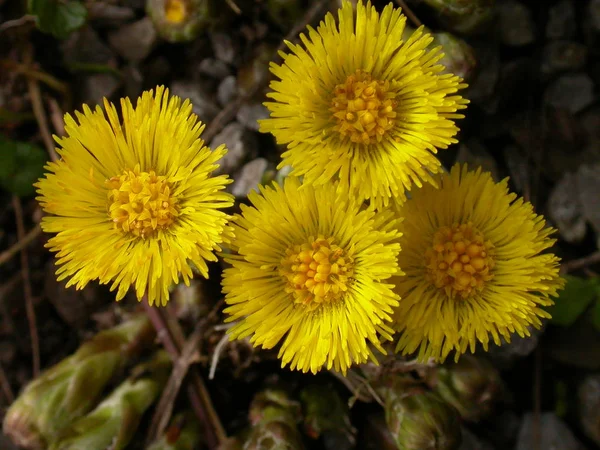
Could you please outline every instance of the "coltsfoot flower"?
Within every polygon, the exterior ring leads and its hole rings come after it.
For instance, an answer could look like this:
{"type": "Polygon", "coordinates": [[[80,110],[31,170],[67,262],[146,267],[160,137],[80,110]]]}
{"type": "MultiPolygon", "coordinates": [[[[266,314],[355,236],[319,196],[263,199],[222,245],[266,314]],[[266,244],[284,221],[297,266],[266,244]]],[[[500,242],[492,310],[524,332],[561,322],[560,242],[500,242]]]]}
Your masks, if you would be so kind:
{"type": "Polygon", "coordinates": [[[303,175],[307,184],[323,185],[337,178],[339,191],[354,190],[360,199],[370,199],[376,206],[387,205],[392,197],[402,200],[412,185],[422,186],[422,181],[436,182],[431,173],[439,172],[440,164],[434,155],[438,150],[456,142],[454,137],[459,130],[452,120],[464,117],[456,111],[465,108],[468,102],[455,93],[466,86],[458,76],[440,73],[445,68],[437,62],[443,57],[438,48],[426,50],[433,38],[420,28],[407,41],[402,38],[407,18],[390,3],[380,15],[371,4],[358,1],[355,14],[351,1],[343,0],[337,25],[333,15],[329,13],[317,29],[308,28],[308,37],[301,35],[303,46],[287,43],[291,53],[283,55],[283,65],[271,64],[271,71],[279,80],[271,82],[272,92],[267,95],[275,101],[265,103],[271,112],[271,117],[260,122],[261,132],[272,132],[278,143],[287,144],[280,167],[292,165],[292,175],[303,175]]]}
{"type": "Polygon", "coordinates": [[[99,105],[93,112],[87,105],[83,105],[83,113],[75,112],[76,120],[67,113],[65,117],[66,138],[56,138],[61,159],[45,166],[49,173],[36,184],[39,202],[48,215],[41,221],[44,232],[57,233],[47,244],[51,251],[57,252],[58,280],[69,279],[67,286],[75,285],[79,290],[92,280],[99,280],[101,284],[112,283],[111,290],[117,289],[117,300],[122,299],[131,286],[140,300],[147,292],[149,304],[165,305],[169,297],[168,287],[182,278],[187,285],[192,277],[194,266],[203,276],[208,277],[207,261],[216,261],[215,253],[230,231],[227,225],[227,215],[219,209],[232,205],[234,197],[222,191],[230,181],[226,176],[211,177],[226,149],[222,146],[212,151],[199,138],[204,127],[193,112],[191,103],[169,95],[168,90],[158,86],[157,90],[144,92],[134,107],[128,98],[121,100],[122,120],[118,116],[116,107],[105,99],[103,112],[99,105]]]}
{"type": "Polygon", "coordinates": [[[261,187],[260,194],[253,192],[248,196],[253,206],[242,205],[242,214],[234,218],[235,239],[232,246],[234,253],[225,257],[232,266],[224,271],[223,290],[226,295],[228,322],[239,320],[230,331],[232,339],[249,337],[254,345],[271,348],[283,340],[279,353],[283,366],[288,364],[294,369],[316,373],[324,365],[344,373],[353,362],[364,362],[372,355],[367,342],[381,351],[380,337],[391,339],[391,329],[386,323],[391,319],[392,307],[398,304],[397,297],[385,280],[400,272],[397,264],[398,244],[397,220],[391,211],[376,212],[372,207],[363,208],[361,203],[346,193],[340,193],[334,184],[316,187],[312,185],[301,186],[296,177],[286,178],[283,186],[261,187]]]}
{"type": "Polygon", "coordinates": [[[478,170],[469,172],[467,166],[454,165],[450,173],[439,176],[439,190],[430,185],[415,191],[412,196],[401,208],[402,251],[399,256],[399,264],[407,276],[394,279],[395,290],[402,298],[394,316],[395,328],[401,332],[396,348],[406,354],[418,351],[418,359],[432,358],[442,362],[452,350],[456,360],[469,349],[474,353],[478,340],[487,352],[490,337],[499,346],[502,338],[509,342],[512,333],[528,337],[530,325],[540,328],[542,319],[551,317],[544,307],[554,304],[551,298],[564,283],[559,274],[559,258],[550,253],[542,253],[556,242],[549,237],[555,230],[545,227],[544,217],[535,214],[532,205],[508,190],[508,178],[496,184],[489,173],[478,170]]]}

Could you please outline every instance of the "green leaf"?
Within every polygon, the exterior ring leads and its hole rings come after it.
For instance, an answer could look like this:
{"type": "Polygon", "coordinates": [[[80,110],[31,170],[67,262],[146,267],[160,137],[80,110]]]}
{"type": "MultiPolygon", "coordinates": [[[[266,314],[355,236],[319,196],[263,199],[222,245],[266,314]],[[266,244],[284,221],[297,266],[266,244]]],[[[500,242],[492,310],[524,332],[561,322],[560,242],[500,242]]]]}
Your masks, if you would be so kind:
{"type": "Polygon", "coordinates": [[[21,197],[34,195],[35,191],[33,184],[42,176],[44,172],[43,168],[47,160],[47,155],[45,151],[39,147],[26,143],[8,140],[0,136],[0,186],[6,190],[21,197]]]}
{"type": "Polygon", "coordinates": [[[72,32],[84,25],[87,17],[87,11],[83,3],[75,0],[28,0],[28,7],[29,13],[35,16],[36,25],[41,31],[51,34],[59,39],[64,39],[72,32]]]}
{"type": "Polygon", "coordinates": [[[598,280],[594,278],[590,279],[584,279],[572,276],[565,275],[566,283],[565,287],[560,293],[553,307],[548,308],[548,312],[552,315],[552,322],[557,325],[564,326],[571,326],[586,309],[592,301],[598,297],[598,280]]]}

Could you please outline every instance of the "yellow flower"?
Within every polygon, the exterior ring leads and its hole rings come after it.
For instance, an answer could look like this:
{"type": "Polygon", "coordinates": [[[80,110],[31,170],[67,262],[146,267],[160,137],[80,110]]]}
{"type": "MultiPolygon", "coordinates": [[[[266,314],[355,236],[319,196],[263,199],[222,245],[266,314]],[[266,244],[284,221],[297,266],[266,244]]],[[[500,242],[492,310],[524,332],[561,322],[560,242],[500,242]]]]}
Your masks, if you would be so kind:
{"type": "Polygon", "coordinates": [[[402,298],[394,316],[395,328],[401,332],[396,348],[406,354],[418,351],[418,359],[432,358],[442,362],[453,349],[456,359],[469,348],[473,353],[478,340],[487,352],[490,337],[497,345],[501,344],[500,336],[510,343],[511,332],[529,336],[528,326],[541,327],[540,318],[551,317],[543,308],[554,303],[549,297],[555,296],[564,283],[559,276],[559,260],[554,254],[542,253],[556,242],[548,237],[555,230],[545,227],[544,217],[534,214],[532,205],[508,191],[508,179],[496,184],[488,173],[480,170],[469,172],[466,166],[455,165],[450,173],[439,177],[439,190],[429,185],[415,191],[401,209],[401,214],[405,219],[400,228],[403,233],[401,240],[402,249],[398,261],[407,276],[395,279],[396,291],[402,298]]]}
{"type": "Polygon", "coordinates": [[[283,188],[275,183],[273,187],[261,187],[260,194],[253,192],[248,196],[253,206],[242,205],[242,213],[234,218],[235,239],[232,248],[235,253],[225,258],[232,266],[224,271],[223,290],[226,295],[228,322],[239,320],[230,331],[232,339],[250,337],[254,345],[271,348],[283,339],[279,354],[283,367],[288,364],[294,369],[316,373],[324,365],[344,373],[353,362],[360,363],[372,356],[367,340],[382,352],[378,334],[387,340],[391,339],[391,330],[385,322],[391,320],[392,307],[398,304],[397,297],[385,280],[400,272],[397,265],[398,245],[398,223],[392,211],[377,212],[371,208],[363,208],[359,202],[345,194],[337,193],[335,184],[316,187],[310,185],[301,187],[297,177],[285,179],[283,188]]]}
{"type": "Polygon", "coordinates": [[[401,40],[407,18],[390,3],[379,16],[374,7],[359,0],[355,15],[351,2],[344,0],[339,13],[339,26],[331,13],[327,15],[316,31],[309,27],[308,37],[300,35],[304,46],[287,43],[291,54],[282,54],[284,61],[282,65],[271,64],[271,72],[281,80],[270,83],[273,91],[267,95],[275,101],[264,103],[271,110],[271,117],[260,122],[260,131],[271,132],[279,143],[288,145],[279,168],[290,164],[293,169],[292,175],[303,175],[306,183],[323,184],[338,178],[340,191],[355,190],[360,199],[370,199],[378,207],[389,204],[390,196],[404,201],[406,191],[414,184],[420,187],[423,181],[435,182],[430,173],[439,172],[440,164],[434,155],[437,150],[457,141],[453,138],[458,130],[452,119],[465,117],[455,111],[465,108],[468,101],[453,93],[465,87],[460,78],[451,74],[440,74],[444,69],[438,62],[443,56],[438,49],[426,50],[433,38],[420,28],[406,41],[401,40]]]}
{"type": "Polygon", "coordinates": [[[111,290],[118,289],[117,300],[122,299],[130,287],[134,287],[139,300],[147,292],[149,303],[166,304],[169,297],[168,286],[182,279],[187,284],[192,276],[192,266],[204,276],[209,276],[206,261],[215,261],[219,245],[230,230],[227,226],[227,215],[218,209],[232,205],[233,197],[222,191],[230,181],[226,176],[210,177],[226,149],[222,146],[213,151],[205,147],[200,135],[204,127],[193,113],[191,104],[176,97],[169,97],[168,90],[158,87],[154,96],[152,91],[144,92],[134,108],[129,99],[121,99],[122,121],[118,116],[116,107],[104,99],[105,113],[98,105],[94,112],[85,104],[82,113],[75,112],[76,120],[68,114],[64,117],[67,137],[56,139],[61,160],[47,164],[48,173],[36,185],[41,206],[49,215],[43,218],[42,227],[44,231],[57,234],[46,245],[57,254],[58,280],[69,278],[68,284],[81,289],[90,281],[97,279],[103,284],[112,283],[111,290]]]}

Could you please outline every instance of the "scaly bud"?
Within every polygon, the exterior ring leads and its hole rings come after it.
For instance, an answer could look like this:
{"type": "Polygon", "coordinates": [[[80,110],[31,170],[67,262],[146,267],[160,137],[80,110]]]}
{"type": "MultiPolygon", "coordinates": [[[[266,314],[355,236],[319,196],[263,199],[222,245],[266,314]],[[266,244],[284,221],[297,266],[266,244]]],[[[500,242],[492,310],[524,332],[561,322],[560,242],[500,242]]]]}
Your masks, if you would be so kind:
{"type": "Polygon", "coordinates": [[[244,446],[244,450],[299,450],[304,448],[296,424],[300,417],[300,408],[297,402],[292,401],[284,391],[268,389],[257,394],[253,400],[249,412],[249,418],[252,428],[244,446]]]}
{"type": "Polygon", "coordinates": [[[163,436],[150,445],[147,450],[194,450],[200,447],[201,438],[200,427],[195,416],[190,411],[179,414],[173,417],[169,426],[163,436]]]}
{"type": "Polygon", "coordinates": [[[407,376],[396,374],[390,374],[380,381],[377,391],[385,403],[386,422],[399,450],[453,450],[458,448],[461,442],[461,433],[458,413],[454,408],[446,403],[435,393],[428,390],[423,386],[407,376]]]}
{"type": "Polygon", "coordinates": [[[490,22],[493,17],[495,0],[422,0],[438,13],[443,27],[455,32],[468,35],[482,32],[490,22]]]}
{"type": "Polygon", "coordinates": [[[303,406],[304,416],[304,431],[310,438],[317,439],[324,433],[337,433],[345,436],[347,441],[354,442],[356,430],[352,426],[350,419],[350,413],[347,403],[343,401],[339,394],[332,386],[318,385],[308,385],[301,393],[300,398],[303,406]]]}
{"type": "Polygon", "coordinates": [[[457,363],[449,363],[439,366],[434,381],[435,389],[445,401],[454,406],[465,420],[472,421],[477,421],[487,416],[491,412],[503,389],[503,385],[499,374],[493,365],[488,361],[465,353],[457,363]]]}
{"type": "Polygon", "coordinates": [[[133,436],[145,411],[154,403],[167,381],[171,367],[171,359],[165,351],[158,351],[151,360],[135,367],[130,377],[117,388],[89,414],[75,421],[62,431],[59,438],[50,445],[49,450],[84,450],[101,449],[124,450],[133,436]]]}
{"type": "Polygon", "coordinates": [[[42,450],[47,448],[48,442],[52,441],[63,428],[92,409],[97,402],[99,396],[115,373],[124,366],[130,358],[153,342],[154,334],[153,330],[145,315],[139,315],[116,327],[100,332],[89,341],[82,344],[74,354],[44,372],[29,384],[8,410],[4,419],[3,430],[16,444],[27,449],[42,450]]]}

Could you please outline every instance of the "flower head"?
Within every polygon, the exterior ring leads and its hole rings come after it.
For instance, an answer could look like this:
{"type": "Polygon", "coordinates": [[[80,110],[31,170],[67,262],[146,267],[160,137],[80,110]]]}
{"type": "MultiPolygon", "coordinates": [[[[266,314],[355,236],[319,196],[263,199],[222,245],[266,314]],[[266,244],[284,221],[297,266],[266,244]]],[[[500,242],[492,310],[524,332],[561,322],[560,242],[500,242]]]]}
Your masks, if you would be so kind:
{"type": "Polygon", "coordinates": [[[378,334],[391,340],[391,330],[385,322],[391,319],[392,307],[398,304],[397,297],[385,280],[398,273],[397,256],[399,252],[397,222],[392,211],[377,212],[371,208],[363,208],[361,204],[347,195],[338,193],[334,184],[317,187],[310,185],[301,187],[297,177],[286,178],[284,186],[262,187],[260,194],[253,192],[248,196],[253,206],[243,206],[241,215],[235,216],[233,249],[235,253],[225,258],[233,266],[224,271],[223,287],[229,307],[224,310],[231,316],[226,321],[240,320],[230,331],[232,338],[251,337],[251,343],[270,349],[283,339],[279,354],[283,366],[290,364],[293,369],[316,372],[323,366],[344,372],[354,362],[364,362],[371,354],[366,341],[382,351],[378,334]]]}
{"type": "Polygon", "coordinates": [[[226,213],[218,210],[234,203],[232,196],[222,191],[230,181],[226,176],[211,177],[211,172],[218,167],[217,162],[227,152],[223,146],[211,151],[200,138],[203,126],[192,112],[191,104],[176,97],[169,97],[168,90],[158,86],[155,94],[151,91],[144,92],[134,107],[128,98],[121,101],[122,121],[114,105],[104,100],[105,112],[99,106],[93,111],[85,104],[82,113],[75,112],[76,120],[67,113],[65,117],[66,138],[56,138],[61,160],[47,164],[48,174],[36,184],[41,206],[48,214],[41,223],[44,231],[57,234],[49,240],[48,247],[57,254],[58,280],[69,278],[68,284],[83,288],[89,281],[97,279],[103,284],[112,283],[111,289],[118,289],[117,300],[122,299],[132,285],[139,300],[146,292],[150,303],[166,304],[169,297],[168,286],[182,279],[187,284],[192,276],[192,266],[204,276],[208,275],[207,261],[216,261],[215,253],[228,232],[226,213]]]}
{"type": "Polygon", "coordinates": [[[453,349],[456,359],[469,348],[473,353],[478,340],[487,351],[490,338],[499,346],[502,338],[509,342],[511,333],[529,335],[528,326],[541,327],[540,318],[551,317],[542,307],[554,304],[550,297],[555,295],[564,282],[558,275],[558,259],[555,255],[543,252],[556,242],[548,237],[554,230],[546,227],[543,217],[535,214],[532,205],[508,191],[508,179],[496,184],[488,173],[480,170],[469,172],[466,166],[455,165],[449,174],[439,176],[439,190],[429,185],[415,191],[410,199],[402,206],[401,213],[405,219],[401,225],[403,250],[399,256],[399,264],[406,273],[405,277],[395,279],[396,291],[402,298],[394,316],[395,328],[402,333],[396,347],[404,353],[418,352],[419,359],[432,358],[442,362],[453,349]]]}
{"type": "Polygon", "coordinates": [[[292,165],[294,175],[303,175],[306,183],[323,184],[338,178],[340,191],[355,190],[360,199],[370,199],[377,206],[388,204],[390,197],[405,199],[404,191],[414,184],[421,187],[422,181],[435,182],[430,173],[438,172],[440,164],[433,154],[457,140],[453,138],[458,130],[452,119],[463,118],[457,111],[466,107],[467,101],[454,93],[465,87],[461,79],[451,74],[440,74],[444,69],[438,62],[443,56],[438,49],[426,50],[433,38],[420,29],[404,42],[402,38],[406,18],[389,3],[380,16],[372,5],[359,0],[355,14],[351,2],[343,0],[337,25],[332,14],[328,14],[316,30],[309,27],[308,37],[300,35],[304,46],[287,43],[291,54],[282,54],[284,61],[282,65],[271,64],[271,71],[281,80],[270,83],[273,91],[267,95],[275,101],[264,103],[271,110],[271,117],[260,122],[261,131],[273,133],[279,143],[289,145],[280,166],[292,165]]]}

